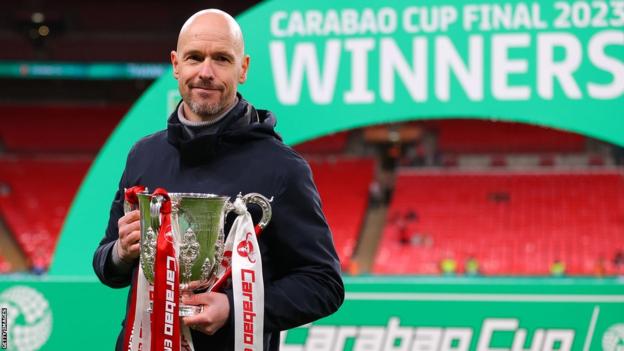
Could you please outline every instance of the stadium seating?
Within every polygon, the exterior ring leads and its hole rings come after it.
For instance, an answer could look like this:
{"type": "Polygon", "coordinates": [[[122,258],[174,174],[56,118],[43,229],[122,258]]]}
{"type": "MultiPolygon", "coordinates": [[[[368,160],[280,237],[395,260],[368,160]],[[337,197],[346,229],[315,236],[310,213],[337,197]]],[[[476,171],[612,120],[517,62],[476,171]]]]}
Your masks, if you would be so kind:
{"type": "Polygon", "coordinates": [[[318,155],[339,154],[345,151],[348,137],[348,132],[340,132],[315,139],[299,144],[294,147],[298,152],[306,154],[318,155]]]}
{"type": "Polygon", "coordinates": [[[343,267],[347,267],[356,247],[360,230],[365,217],[368,201],[368,189],[373,177],[374,161],[370,159],[353,159],[341,158],[319,161],[311,160],[310,164],[316,184],[320,194],[324,212],[333,234],[335,245],[343,267]]]}
{"type": "Polygon", "coordinates": [[[66,214],[72,200],[91,162],[90,158],[78,159],[74,157],[67,159],[52,158],[2,157],[0,161],[0,183],[5,189],[0,197],[0,211],[8,228],[13,234],[18,244],[29,260],[33,267],[46,268],[49,264],[66,214]]]}
{"type": "MultiPolygon", "coordinates": [[[[7,223],[8,228],[15,235],[19,245],[35,266],[48,266],[67,210],[90,163],[90,159],[77,159],[73,157],[66,160],[55,158],[6,158],[0,158],[0,181],[8,186],[11,192],[0,198],[0,210],[7,223]]],[[[366,213],[368,189],[373,173],[374,162],[369,159],[338,159],[330,161],[311,161],[311,167],[322,199],[323,207],[330,225],[341,261],[346,265],[354,251],[362,222],[366,213]],[[355,179],[351,178],[354,173],[360,175],[355,179]]]]}
{"type": "Polygon", "coordinates": [[[462,263],[470,256],[479,260],[482,273],[488,275],[547,275],[553,261],[560,260],[566,264],[566,273],[574,275],[593,275],[600,259],[604,259],[606,272],[613,274],[615,269],[610,262],[616,251],[624,249],[624,176],[621,171],[608,170],[559,172],[554,170],[535,172],[502,171],[478,172],[456,171],[417,171],[403,170],[398,173],[394,195],[389,211],[389,216],[372,270],[376,273],[403,274],[438,274],[441,259],[454,258],[462,271],[462,263]],[[412,209],[418,214],[418,220],[409,222],[406,229],[409,235],[416,234],[419,244],[400,244],[401,226],[395,218],[412,209]],[[421,238],[427,238],[430,242],[422,242],[421,238]]]}
{"type": "Polygon", "coordinates": [[[427,125],[438,130],[438,145],[441,152],[448,153],[542,153],[554,152],[563,153],[582,152],[585,146],[585,138],[580,135],[521,123],[497,122],[482,120],[441,120],[428,122],[427,125]]]}
{"type": "Polygon", "coordinates": [[[124,105],[114,106],[96,106],[52,105],[39,106],[25,105],[1,105],[0,110],[0,139],[6,149],[11,152],[51,152],[94,153],[98,151],[129,107],[124,105]],[[75,128],[67,127],[74,124],[75,128]]]}

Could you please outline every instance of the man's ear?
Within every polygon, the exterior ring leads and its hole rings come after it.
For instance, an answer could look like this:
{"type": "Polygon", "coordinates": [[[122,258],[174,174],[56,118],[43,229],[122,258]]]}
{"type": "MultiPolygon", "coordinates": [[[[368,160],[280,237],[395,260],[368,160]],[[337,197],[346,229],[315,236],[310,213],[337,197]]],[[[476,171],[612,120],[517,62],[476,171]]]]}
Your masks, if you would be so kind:
{"type": "Polygon", "coordinates": [[[246,82],[247,78],[247,74],[250,62],[250,57],[247,55],[245,55],[242,60],[241,65],[241,70],[239,78],[239,83],[242,84],[246,82]]]}
{"type": "Polygon", "coordinates": [[[177,52],[174,50],[172,50],[170,54],[172,66],[173,66],[173,74],[176,80],[177,80],[179,76],[178,67],[178,59],[177,52]]]}

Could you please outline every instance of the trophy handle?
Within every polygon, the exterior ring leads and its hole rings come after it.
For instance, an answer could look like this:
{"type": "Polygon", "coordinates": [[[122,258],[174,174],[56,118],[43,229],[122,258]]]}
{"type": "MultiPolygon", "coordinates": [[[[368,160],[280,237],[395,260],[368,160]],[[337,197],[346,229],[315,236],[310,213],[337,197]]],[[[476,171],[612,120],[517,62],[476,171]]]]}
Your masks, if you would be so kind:
{"type": "Polygon", "coordinates": [[[165,200],[164,196],[160,195],[153,195],[150,202],[150,207],[151,227],[154,231],[158,233],[160,228],[161,223],[161,219],[160,212],[162,205],[165,200]]]}
{"type": "Polygon", "coordinates": [[[272,215],[272,211],[270,203],[273,199],[269,199],[262,195],[258,193],[250,193],[243,196],[242,198],[246,205],[253,204],[257,205],[261,208],[262,212],[262,217],[257,225],[263,230],[267,226],[271,219],[272,215]]]}
{"type": "MultiPolygon", "coordinates": [[[[255,231],[256,235],[260,235],[271,219],[272,213],[270,202],[272,202],[273,198],[269,199],[258,193],[250,193],[243,196],[239,193],[236,199],[241,199],[246,205],[253,204],[260,206],[263,213],[262,217],[257,225],[255,225],[255,231]]],[[[209,291],[219,291],[231,275],[232,274],[231,259],[224,257],[222,261],[220,269],[217,272],[217,278],[216,280],[209,289],[209,291]]],[[[226,200],[224,212],[225,216],[230,212],[235,210],[234,204],[226,200]]],[[[230,258],[233,242],[231,232],[226,243],[226,250],[230,250],[230,258]]]]}

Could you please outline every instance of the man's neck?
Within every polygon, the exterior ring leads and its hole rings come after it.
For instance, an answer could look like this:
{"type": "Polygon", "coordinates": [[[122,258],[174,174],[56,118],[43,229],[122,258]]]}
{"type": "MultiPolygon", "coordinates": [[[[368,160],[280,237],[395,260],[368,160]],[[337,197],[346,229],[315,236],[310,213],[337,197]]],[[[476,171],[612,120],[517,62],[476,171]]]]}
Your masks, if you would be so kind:
{"type": "Polygon", "coordinates": [[[208,116],[200,116],[196,114],[191,110],[187,104],[183,102],[178,110],[179,120],[184,124],[188,126],[207,126],[212,125],[216,123],[222,119],[235,107],[239,100],[239,98],[235,97],[234,101],[227,107],[221,111],[218,115],[208,116]]]}

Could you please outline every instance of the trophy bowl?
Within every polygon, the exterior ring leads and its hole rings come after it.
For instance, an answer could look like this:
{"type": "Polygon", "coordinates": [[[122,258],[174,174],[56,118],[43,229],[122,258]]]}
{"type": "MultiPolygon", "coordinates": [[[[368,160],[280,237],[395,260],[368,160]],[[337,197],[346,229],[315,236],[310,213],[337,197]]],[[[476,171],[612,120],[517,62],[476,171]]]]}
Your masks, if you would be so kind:
{"type": "MultiPolygon", "coordinates": [[[[180,296],[189,295],[196,291],[205,290],[212,287],[220,277],[218,273],[223,271],[222,263],[225,247],[224,225],[227,214],[235,208],[228,197],[213,194],[191,193],[168,193],[171,203],[171,229],[177,254],[180,289],[180,296]]],[[[140,251],[140,264],[146,278],[150,285],[154,284],[154,272],[158,232],[161,224],[160,209],[164,200],[162,196],[143,192],[137,194],[141,228],[140,251]]],[[[258,193],[251,193],[241,197],[246,205],[255,204],[261,207],[263,214],[258,226],[265,227],[271,216],[270,200],[258,193]]],[[[189,316],[201,312],[201,306],[179,304],[179,316],[189,316]]]]}

